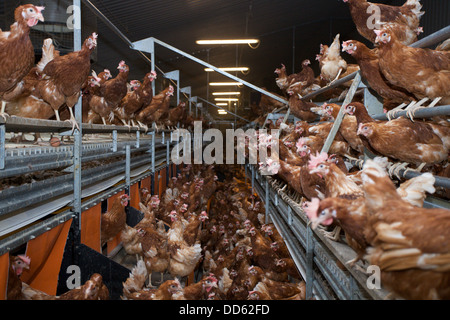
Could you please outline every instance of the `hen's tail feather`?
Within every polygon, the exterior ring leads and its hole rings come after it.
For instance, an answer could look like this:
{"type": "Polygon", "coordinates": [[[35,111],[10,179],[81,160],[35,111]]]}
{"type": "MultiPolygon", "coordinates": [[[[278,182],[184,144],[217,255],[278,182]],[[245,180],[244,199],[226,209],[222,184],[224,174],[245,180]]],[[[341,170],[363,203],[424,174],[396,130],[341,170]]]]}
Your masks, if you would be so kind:
{"type": "Polygon", "coordinates": [[[257,284],[253,289],[253,291],[257,291],[262,293],[270,297],[270,294],[268,289],[265,283],[261,281],[257,283],[257,284]]]}
{"type": "Polygon", "coordinates": [[[126,225],[120,236],[123,244],[124,250],[129,254],[138,254],[142,252],[142,247],[140,242],[136,242],[136,239],[138,231],[134,228],[130,227],[126,225]]]}
{"type": "Polygon", "coordinates": [[[435,48],[435,50],[440,51],[450,51],[450,38],[446,40],[440,44],[435,48]]]}
{"type": "Polygon", "coordinates": [[[420,2],[420,0],[407,0],[404,6],[414,6],[415,8],[411,10],[419,19],[425,12],[420,10],[423,8],[422,7],[422,5],[420,2]]]}
{"type": "Polygon", "coordinates": [[[201,256],[202,248],[201,250],[201,245],[197,243],[193,246],[185,246],[176,250],[176,252],[171,258],[181,263],[188,264],[193,264],[197,263],[201,256]]]}
{"type": "Polygon", "coordinates": [[[49,38],[44,40],[44,43],[42,47],[42,57],[40,61],[38,62],[37,67],[39,72],[42,72],[47,64],[51,61],[56,57],[59,56],[59,51],[56,51],[51,38],[49,38]]]}
{"type": "Polygon", "coordinates": [[[227,268],[223,268],[223,274],[219,281],[219,289],[226,294],[231,286],[233,282],[233,280],[229,275],[229,271],[227,268]]]}
{"type": "Polygon", "coordinates": [[[430,173],[425,173],[421,175],[413,178],[401,184],[397,191],[400,196],[406,201],[417,207],[422,207],[427,193],[433,194],[435,191],[434,182],[435,184],[435,177],[430,173]]]}
{"type": "Polygon", "coordinates": [[[148,272],[145,263],[142,259],[140,259],[130,273],[129,278],[123,283],[123,287],[124,293],[129,293],[136,292],[143,289],[148,276],[148,272]]]}
{"type": "Polygon", "coordinates": [[[22,281],[22,298],[25,300],[56,300],[56,297],[54,296],[49,295],[39,290],[33,288],[26,283],[22,281]]]}

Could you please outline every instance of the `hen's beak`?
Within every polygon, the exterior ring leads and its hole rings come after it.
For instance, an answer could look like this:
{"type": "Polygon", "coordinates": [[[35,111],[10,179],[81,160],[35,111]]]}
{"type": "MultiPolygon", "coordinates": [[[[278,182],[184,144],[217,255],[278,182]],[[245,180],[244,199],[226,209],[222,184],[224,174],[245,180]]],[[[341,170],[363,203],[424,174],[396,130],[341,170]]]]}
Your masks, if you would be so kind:
{"type": "Polygon", "coordinates": [[[375,43],[379,43],[381,39],[381,30],[374,30],[374,32],[375,32],[377,36],[376,35],[375,43]]]}
{"type": "Polygon", "coordinates": [[[342,44],[342,52],[347,52],[348,46],[348,42],[344,41],[342,44]]]}
{"type": "Polygon", "coordinates": [[[42,22],[44,22],[44,18],[42,12],[45,8],[46,7],[37,6],[35,7],[38,12],[37,16],[36,14],[36,19],[42,22]]]}
{"type": "Polygon", "coordinates": [[[44,18],[42,14],[43,13],[38,13],[40,14],[36,15],[36,19],[42,22],[44,22],[44,18]]]}

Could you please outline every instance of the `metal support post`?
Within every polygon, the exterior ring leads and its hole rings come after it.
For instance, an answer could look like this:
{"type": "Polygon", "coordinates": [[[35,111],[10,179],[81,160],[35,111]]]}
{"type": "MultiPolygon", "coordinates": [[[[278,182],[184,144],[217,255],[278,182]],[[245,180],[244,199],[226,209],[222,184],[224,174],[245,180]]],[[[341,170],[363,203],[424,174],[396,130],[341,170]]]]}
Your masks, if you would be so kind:
{"type": "Polygon", "coordinates": [[[170,172],[171,168],[170,161],[170,141],[166,141],[166,167],[167,165],[166,172],[166,184],[168,184],[170,177],[170,172]]]}
{"type": "Polygon", "coordinates": [[[5,169],[5,165],[6,151],[5,149],[6,145],[5,138],[6,140],[5,134],[6,136],[6,130],[5,125],[0,125],[0,169],[5,169]]]}
{"type": "Polygon", "coordinates": [[[245,176],[245,184],[247,184],[247,179],[248,169],[247,164],[244,164],[245,176]]]}
{"type": "Polygon", "coordinates": [[[293,221],[292,210],[291,206],[288,206],[288,225],[291,226],[292,226],[293,221]]]}
{"type": "MultiPolygon", "coordinates": [[[[72,226],[74,233],[74,264],[78,264],[79,258],[79,247],[81,243],[81,195],[82,187],[81,189],[82,173],[81,163],[82,151],[82,99],[80,94],[80,96],[77,103],[74,108],[75,119],[78,124],[80,129],[75,129],[74,134],[74,159],[73,157],[74,178],[73,185],[74,185],[72,209],[74,216],[72,226]]],[[[82,43],[81,34],[81,4],[80,0],[73,0],[74,9],[74,51],[78,51],[81,50],[82,43]]]]}
{"type": "Polygon", "coordinates": [[[313,271],[314,259],[313,261],[314,255],[314,239],[313,232],[310,226],[307,226],[307,237],[306,260],[306,280],[305,278],[306,284],[306,300],[309,300],[313,295],[312,291],[313,289],[314,275],[313,271]]]}
{"type": "Polygon", "coordinates": [[[140,131],[136,131],[136,143],[135,147],[138,148],[140,148],[140,131]]]}
{"type": "Polygon", "coordinates": [[[153,195],[155,191],[155,185],[154,187],[155,181],[155,132],[153,132],[151,133],[152,137],[151,154],[151,173],[152,171],[151,180],[151,194],[153,195]]]}
{"type": "Polygon", "coordinates": [[[131,150],[130,145],[126,145],[126,166],[125,170],[126,184],[126,190],[128,195],[130,196],[131,175],[131,150]]]}
{"type": "MultiPolygon", "coordinates": [[[[340,108],[340,110],[336,118],[328,136],[321,151],[322,152],[326,152],[327,154],[331,146],[338,131],[344,116],[343,112],[344,108],[340,108]]],[[[344,101],[342,105],[344,106],[348,104],[352,101],[358,87],[361,81],[361,76],[359,71],[358,71],[348,92],[344,101]]]]}
{"type": "Polygon", "coordinates": [[[155,132],[153,132],[152,135],[152,147],[151,145],[152,151],[150,152],[152,152],[151,156],[152,162],[152,169],[151,169],[154,174],[155,170],[155,142],[156,144],[155,139],[155,132]]]}
{"type": "Polygon", "coordinates": [[[265,219],[265,223],[268,224],[269,222],[269,210],[270,202],[269,204],[270,199],[270,197],[269,199],[270,193],[269,184],[267,179],[266,177],[265,184],[265,202],[266,210],[265,219]]]}
{"type": "Polygon", "coordinates": [[[255,176],[255,172],[253,166],[251,166],[252,177],[251,180],[252,192],[252,196],[255,192],[254,190],[255,176]]]}
{"type": "Polygon", "coordinates": [[[113,152],[117,152],[117,141],[118,139],[117,130],[113,130],[112,133],[113,144],[112,149],[113,152]]]}

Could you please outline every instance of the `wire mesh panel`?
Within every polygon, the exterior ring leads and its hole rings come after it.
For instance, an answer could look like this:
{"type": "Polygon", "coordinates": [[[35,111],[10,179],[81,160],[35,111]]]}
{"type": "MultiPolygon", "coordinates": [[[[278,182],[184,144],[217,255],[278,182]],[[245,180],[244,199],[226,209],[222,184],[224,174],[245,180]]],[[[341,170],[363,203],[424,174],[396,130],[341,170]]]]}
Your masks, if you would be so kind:
{"type": "MultiPolygon", "coordinates": [[[[0,1],[0,29],[8,30],[10,25],[14,23],[14,11],[18,6],[26,4],[33,4],[45,7],[44,13],[45,21],[38,24],[31,28],[30,37],[35,49],[36,61],[39,60],[42,54],[42,45],[44,40],[51,37],[56,49],[63,55],[73,51],[73,15],[75,11],[72,0],[23,0],[19,1],[0,1]]],[[[93,32],[97,30],[97,18],[87,9],[82,6],[82,37],[86,38],[93,32]]],[[[93,61],[97,61],[97,53],[96,51],[90,56],[93,61]]]]}

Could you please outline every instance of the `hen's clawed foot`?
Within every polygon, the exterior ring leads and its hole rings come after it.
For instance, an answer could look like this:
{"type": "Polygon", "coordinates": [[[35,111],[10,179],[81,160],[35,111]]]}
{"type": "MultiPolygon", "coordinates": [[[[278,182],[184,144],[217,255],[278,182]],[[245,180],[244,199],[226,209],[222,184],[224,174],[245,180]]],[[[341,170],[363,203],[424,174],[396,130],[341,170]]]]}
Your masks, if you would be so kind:
{"type": "Polygon", "coordinates": [[[131,119],[131,126],[134,127],[140,128],[140,126],[135,123],[133,119],[131,119]]]}
{"type": "Polygon", "coordinates": [[[397,114],[397,113],[403,111],[403,109],[406,105],[406,109],[411,108],[417,102],[413,101],[408,105],[404,103],[401,104],[395,108],[391,110],[386,113],[386,116],[390,122],[393,118],[395,118],[397,114]]]}
{"type": "Polygon", "coordinates": [[[1,117],[6,121],[9,116],[5,111],[6,107],[6,102],[4,101],[1,102],[0,117],[1,117]]]}
{"type": "Polygon", "coordinates": [[[137,120],[139,127],[140,127],[144,129],[145,129],[145,133],[147,133],[148,129],[149,129],[148,126],[138,121],[137,120]]]}
{"type": "Polygon", "coordinates": [[[17,143],[18,144],[23,142],[27,140],[25,139],[23,134],[21,133],[17,134],[19,135],[14,135],[14,136],[10,138],[9,142],[13,143],[17,143]]]}
{"type": "MultiPolygon", "coordinates": [[[[429,100],[428,98],[424,98],[412,105],[410,105],[405,109],[406,113],[406,117],[407,117],[412,121],[414,121],[415,112],[420,109],[427,108],[422,106],[425,102],[429,100]]],[[[434,104],[433,106],[439,101],[438,99],[434,104]]],[[[431,103],[429,107],[432,107],[431,103]]]]}
{"type": "Polygon", "coordinates": [[[360,159],[354,158],[348,155],[345,155],[345,156],[347,159],[355,162],[355,166],[356,165],[361,169],[362,169],[364,164],[364,160],[362,159],[360,159]]]}
{"type": "Polygon", "coordinates": [[[72,119],[66,120],[64,121],[69,122],[72,124],[72,134],[74,133],[75,129],[76,128],[79,132],[80,130],[80,128],[75,118],[70,118],[72,119]]]}
{"type": "Polygon", "coordinates": [[[406,168],[404,174],[411,171],[412,172],[414,172],[421,173],[422,169],[426,166],[426,163],[424,163],[420,164],[416,169],[409,168],[406,168]]]}
{"type": "Polygon", "coordinates": [[[356,263],[361,260],[361,258],[360,256],[356,256],[355,258],[350,260],[345,263],[346,266],[350,268],[354,268],[354,269],[363,273],[366,274],[367,272],[363,267],[356,263]]]}
{"type": "Polygon", "coordinates": [[[45,142],[40,136],[36,136],[38,137],[35,137],[35,141],[32,143],[35,145],[41,145],[39,146],[46,145],[51,145],[50,140],[49,142],[45,142]]]}
{"type": "Polygon", "coordinates": [[[340,226],[336,226],[332,231],[328,232],[327,231],[323,231],[323,233],[326,238],[336,242],[339,240],[340,236],[341,228],[340,226]]]}
{"type": "Polygon", "coordinates": [[[339,80],[339,78],[343,70],[341,69],[343,68],[340,68],[335,78],[336,79],[334,79],[327,85],[330,86],[338,80],[339,80]]]}
{"type": "Polygon", "coordinates": [[[410,164],[406,162],[402,163],[396,163],[389,166],[388,172],[391,177],[395,176],[396,177],[400,180],[401,179],[400,174],[400,170],[404,169],[405,171],[406,169],[406,167],[410,164]]]}
{"type": "Polygon", "coordinates": [[[6,113],[0,113],[0,117],[2,117],[6,123],[7,119],[7,118],[11,117],[6,113]]]}

